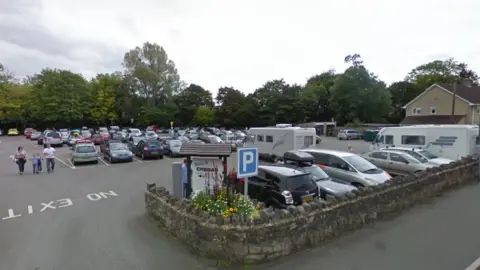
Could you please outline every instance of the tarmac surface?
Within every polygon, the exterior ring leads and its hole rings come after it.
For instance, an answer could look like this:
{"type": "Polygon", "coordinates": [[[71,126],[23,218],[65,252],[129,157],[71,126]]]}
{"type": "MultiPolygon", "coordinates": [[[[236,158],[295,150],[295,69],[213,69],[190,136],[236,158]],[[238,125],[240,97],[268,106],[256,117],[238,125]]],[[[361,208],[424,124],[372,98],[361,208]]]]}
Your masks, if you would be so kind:
{"type": "MultiPolygon", "coordinates": [[[[23,145],[29,154],[41,150],[34,142],[18,137],[0,137],[0,270],[64,270],[117,269],[121,270],[144,269],[215,269],[215,262],[194,257],[181,244],[158,228],[145,214],[144,196],[145,182],[153,182],[171,189],[171,163],[182,159],[169,159],[145,161],[137,160],[131,163],[110,164],[101,160],[98,165],[73,165],[68,162],[70,151],[68,147],[57,148],[57,168],[53,174],[32,175],[30,163],[26,163],[26,173],[22,176],[18,175],[16,166],[10,157],[19,145],[23,145]]],[[[324,247],[301,252],[267,265],[249,266],[250,269],[270,269],[383,270],[387,269],[436,270],[464,269],[480,255],[480,243],[478,233],[480,226],[480,212],[475,210],[480,204],[480,186],[472,186],[437,199],[433,204],[421,206],[392,221],[381,223],[343,238],[324,247]]],[[[348,144],[352,145],[354,151],[360,153],[368,150],[368,144],[360,141],[342,141],[326,138],[319,148],[347,150],[348,144]]],[[[230,169],[235,163],[235,154],[229,160],[230,169]]]]}

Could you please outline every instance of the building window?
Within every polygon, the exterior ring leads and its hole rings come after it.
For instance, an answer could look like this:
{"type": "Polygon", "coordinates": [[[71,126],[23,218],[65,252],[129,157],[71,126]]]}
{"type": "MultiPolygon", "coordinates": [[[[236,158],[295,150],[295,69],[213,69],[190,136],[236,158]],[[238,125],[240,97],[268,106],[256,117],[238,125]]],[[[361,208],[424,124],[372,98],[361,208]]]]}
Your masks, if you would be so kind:
{"type": "Polygon", "coordinates": [[[414,108],[413,107],[412,112],[413,115],[417,115],[421,114],[422,108],[414,108]]]}
{"type": "Polygon", "coordinates": [[[411,135],[403,135],[401,138],[402,144],[405,145],[425,145],[425,136],[411,135]]]}
{"type": "Polygon", "coordinates": [[[266,138],[266,142],[271,142],[269,143],[273,142],[273,136],[267,135],[266,138]]]}
{"type": "Polygon", "coordinates": [[[262,142],[264,141],[264,139],[262,135],[257,135],[257,141],[262,142]]]}
{"type": "Polygon", "coordinates": [[[436,114],[436,107],[430,107],[430,114],[436,114]]]}

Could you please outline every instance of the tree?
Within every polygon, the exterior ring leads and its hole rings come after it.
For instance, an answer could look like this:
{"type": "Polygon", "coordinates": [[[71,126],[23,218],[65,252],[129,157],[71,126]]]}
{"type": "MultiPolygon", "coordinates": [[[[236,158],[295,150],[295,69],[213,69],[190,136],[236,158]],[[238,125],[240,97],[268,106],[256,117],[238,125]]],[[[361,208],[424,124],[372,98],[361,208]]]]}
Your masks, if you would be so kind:
{"type": "Polygon", "coordinates": [[[84,120],[84,116],[88,113],[91,99],[88,82],[81,75],[65,70],[61,70],[43,69],[41,73],[36,75],[34,79],[33,90],[33,95],[35,102],[32,106],[32,118],[36,120],[52,124],[58,124],[62,125],[84,120]]]}
{"type": "Polygon", "coordinates": [[[193,121],[197,126],[204,127],[209,125],[212,124],[214,117],[214,115],[211,107],[204,106],[202,107],[197,108],[193,121]]]}
{"type": "Polygon", "coordinates": [[[336,120],[341,124],[357,121],[363,121],[373,123],[383,122],[391,110],[391,94],[386,90],[386,86],[384,82],[378,80],[376,76],[368,71],[363,65],[352,65],[336,80],[334,85],[331,90],[331,96],[330,100],[332,108],[336,111],[336,120]]]}
{"type": "Polygon", "coordinates": [[[306,121],[330,121],[334,116],[334,112],[330,105],[331,89],[334,85],[336,80],[340,75],[333,70],[329,70],[318,75],[313,76],[308,79],[303,91],[303,99],[302,103],[305,105],[305,113],[306,121]]]}
{"type": "Polygon", "coordinates": [[[388,88],[389,93],[390,91],[392,107],[392,111],[388,118],[390,123],[398,123],[404,119],[405,113],[403,107],[405,105],[416,97],[418,93],[419,88],[415,85],[407,81],[402,81],[391,84],[388,88]]]}
{"type": "Polygon", "coordinates": [[[206,106],[213,109],[213,101],[211,93],[200,86],[195,84],[190,84],[186,89],[182,90],[179,94],[175,96],[174,101],[177,107],[181,108],[175,118],[177,123],[186,125],[191,123],[196,112],[199,107],[206,106]]]}
{"type": "Polygon", "coordinates": [[[98,124],[102,124],[104,125],[110,122],[117,120],[118,116],[115,110],[115,91],[119,86],[121,82],[120,78],[113,74],[98,74],[96,78],[91,81],[91,103],[89,113],[91,120],[98,124]]]}
{"type": "Polygon", "coordinates": [[[238,90],[231,87],[223,87],[218,90],[216,99],[217,103],[217,106],[215,110],[215,119],[217,124],[227,127],[233,127],[239,125],[237,117],[242,108],[245,101],[245,95],[238,90]]]}

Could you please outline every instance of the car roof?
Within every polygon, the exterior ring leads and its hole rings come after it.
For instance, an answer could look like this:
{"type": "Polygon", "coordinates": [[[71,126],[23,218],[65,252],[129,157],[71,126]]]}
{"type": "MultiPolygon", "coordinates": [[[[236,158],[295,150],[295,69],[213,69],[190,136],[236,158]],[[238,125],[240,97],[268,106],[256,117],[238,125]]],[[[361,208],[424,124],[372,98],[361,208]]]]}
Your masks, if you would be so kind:
{"type": "Polygon", "coordinates": [[[409,154],[401,150],[387,149],[378,149],[380,150],[376,150],[368,152],[366,153],[381,152],[394,153],[398,153],[407,155],[409,154]]]}
{"type": "Polygon", "coordinates": [[[285,176],[291,176],[309,174],[302,171],[278,165],[259,165],[258,168],[268,172],[277,174],[285,176]]]}
{"type": "Polygon", "coordinates": [[[415,148],[399,147],[386,147],[381,149],[382,150],[395,150],[406,151],[404,150],[409,151],[416,151],[414,152],[420,151],[425,149],[419,148],[415,148]]]}
{"type": "Polygon", "coordinates": [[[345,157],[352,156],[356,155],[356,154],[344,151],[335,150],[325,149],[301,149],[297,151],[300,151],[316,153],[321,153],[333,155],[341,157],[345,157]]]}
{"type": "Polygon", "coordinates": [[[75,145],[75,147],[86,146],[94,146],[93,143],[81,142],[83,143],[79,143],[75,145]]]}

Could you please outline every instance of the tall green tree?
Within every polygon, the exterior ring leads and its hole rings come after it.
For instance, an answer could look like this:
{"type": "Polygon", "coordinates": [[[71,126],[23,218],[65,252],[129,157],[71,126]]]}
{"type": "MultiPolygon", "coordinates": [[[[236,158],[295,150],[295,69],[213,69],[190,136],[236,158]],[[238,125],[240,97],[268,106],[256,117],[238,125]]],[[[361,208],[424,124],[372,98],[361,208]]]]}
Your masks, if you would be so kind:
{"type": "Polygon", "coordinates": [[[177,123],[186,125],[192,123],[193,118],[199,107],[205,106],[211,108],[213,108],[214,105],[212,97],[212,93],[206,90],[202,87],[198,85],[194,84],[190,84],[186,89],[182,90],[179,94],[175,96],[174,101],[177,107],[179,108],[178,113],[175,118],[177,123]]]}
{"type": "Polygon", "coordinates": [[[211,125],[214,119],[214,116],[213,111],[211,107],[204,106],[202,107],[198,107],[195,114],[193,121],[193,122],[196,126],[205,127],[211,125]]]}

